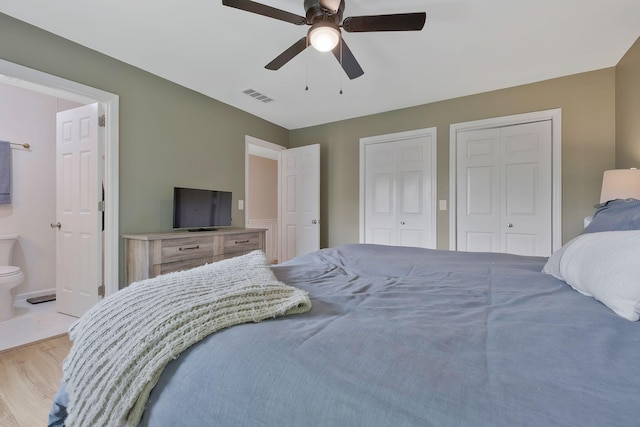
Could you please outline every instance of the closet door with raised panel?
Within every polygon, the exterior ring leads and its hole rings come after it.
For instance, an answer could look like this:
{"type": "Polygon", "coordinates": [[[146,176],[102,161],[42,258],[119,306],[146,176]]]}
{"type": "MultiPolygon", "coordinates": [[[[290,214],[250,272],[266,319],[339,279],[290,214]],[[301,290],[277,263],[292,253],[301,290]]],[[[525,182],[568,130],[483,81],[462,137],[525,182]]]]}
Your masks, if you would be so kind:
{"type": "Polygon", "coordinates": [[[436,244],[435,225],[435,138],[430,134],[412,135],[387,135],[390,140],[381,140],[364,144],[364,243],[435,248],[436,244]]]}
{"type": "Polygon", "coordinates": [[[473,251],[502,252],[524,255],[548,256],[552,249],[552,144],[551,121],[543,121],[496,128],[463,131],[458,135],[457,160],[457,250],[473,251]]]}

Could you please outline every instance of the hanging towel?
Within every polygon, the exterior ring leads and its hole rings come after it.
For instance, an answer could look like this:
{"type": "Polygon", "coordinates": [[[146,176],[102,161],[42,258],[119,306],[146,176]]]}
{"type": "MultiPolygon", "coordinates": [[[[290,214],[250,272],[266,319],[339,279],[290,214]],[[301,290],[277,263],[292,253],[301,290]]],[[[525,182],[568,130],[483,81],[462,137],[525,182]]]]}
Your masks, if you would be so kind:
{"type": "Polygon", "coordinates": [[[11,158],[11,150],[10,143],[6,141],[0,141],[0,204],[11,204],[11,167],[12,163],[11,158]]]}

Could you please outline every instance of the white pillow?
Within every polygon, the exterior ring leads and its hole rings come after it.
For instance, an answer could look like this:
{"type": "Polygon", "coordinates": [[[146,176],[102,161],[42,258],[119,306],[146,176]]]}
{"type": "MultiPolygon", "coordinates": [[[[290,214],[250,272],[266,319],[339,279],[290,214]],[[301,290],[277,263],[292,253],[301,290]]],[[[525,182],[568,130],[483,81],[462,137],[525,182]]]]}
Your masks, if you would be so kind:
{"type": "Polygon", "coordinates": [[[551,255],[543,268],[543,273],[549,274],[555,277],[560,280],[564,280],[561,274],[560,269],[560,265],[562,257],[564,253],[573,243],[576,240],[582,236],[578,236],[563,246],[558,250],[551,255]]]}
{"type": "Polygon", "coordinates": [[[640,319],[640,229],[630,231],[613,231],[583,234],[572,240],[551,256],[542,271],[564,281],[577,291],[585,295],[594,297],[620,316],[631,321],[636,321],[640,319]]]}

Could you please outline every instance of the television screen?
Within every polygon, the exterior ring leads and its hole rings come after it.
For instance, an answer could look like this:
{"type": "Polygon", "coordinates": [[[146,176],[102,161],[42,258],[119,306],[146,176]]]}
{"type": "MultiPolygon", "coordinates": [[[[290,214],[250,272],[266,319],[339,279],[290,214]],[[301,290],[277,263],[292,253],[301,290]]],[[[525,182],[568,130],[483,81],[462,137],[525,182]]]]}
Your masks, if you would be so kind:
{"type": "Polygon", "coordinates": [[[174,203],[173,228],[203,228],[227,226],[231,226],[232,198],[232,193],[224,191],[208,190],[174,187],[174,203]]]}

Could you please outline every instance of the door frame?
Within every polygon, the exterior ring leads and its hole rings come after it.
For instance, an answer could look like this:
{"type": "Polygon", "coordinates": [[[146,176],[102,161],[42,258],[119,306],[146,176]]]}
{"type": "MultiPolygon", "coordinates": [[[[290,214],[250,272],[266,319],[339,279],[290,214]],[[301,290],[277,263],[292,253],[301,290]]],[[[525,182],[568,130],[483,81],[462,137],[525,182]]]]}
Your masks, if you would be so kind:
{"type": "Polygon", "coordinates": [[[16,64],[0,59],[0,74],[4,75],[15,85],[30,90],[86,104],[98,102],[101,106],[107,118],[104,130],[104,159],[105,217],[105,225],[102,258],[99,262],[105,262],[103,271],[105,291],[105,297],[119,290],[119,96],[115,94],[16,64]]]}
{"type": "Polygon", "coordinates": [[[277,161],[277,207],[278,205],[277,216],[278,231],[277,242],[277,251],[276,255],[279,261],[281,258],[281,240],[280,236],[281,218],[280,210],[281,202],[280,179],[280,166],[281,152],[287,149],[286,147],[257,138],[249,135],[245,135],[245,177],[244,222],[245,228],[249,226],[249,220],[247,212],[251,202],[249,195],[249,187],[250,165],[249,156],[252,155],[268,158],[277,161]]]}
{"type": "Polygon", "coordinates": [[[452,124],[450,125],[449,144],[450,148],[449,161],[449,198],[450,202],[449,223],[449,250],[457,250],[457,149],[459,132],[509,126],[549,120],[551,121],[552,139],[552,231],[552,251],[558,250],[562,245],[562,177],[561,148],[562,143],[561,126],[561,108],[512,115],[452,124]]]}
{"type": "MultiPolygon", "coordinates": [[[[283,184],[282,174],[283,172],[283,163],[282,159],[283,153],[289,150],[289,148],[256,138],[249,135],[245,135],[245,200],[244,207],[245,211],[244,220],[245,227],[248,227],[248,218],[246,211],[251,202],[249,195],[249,176],[250,172],[249,155],[255,155],[277,160],[277,203],[278,207],[277,218],[278,227],[277,246],[277,254],[278,262],[282,262],[286,259],[283,255],[283,249],[285,246],[283,242],[284,229],[283,225],[284,219],[282,211],[285,202],[286,195],[282,188],[283,184]]],[[[290,148],[292,149],[299,148],[304,148],[305,146],[290,148]]],[[[319,144],[309,144],[313,146],[319,144]]],[[[322,172],[318,171],[319,175],[322,172]]]]}
{"type": "Polygon", "coordinates": [[[366,163],[365,152],[366,145],[395,142],[425,136],[431,136],[433,141],[432,148],[431,180],[432,186],[431,192],[432,196],[432,205],[434,210],[431,223],[429,225],[431,232],[433,247],[435,248],[437,244],[437,158],[437,127],[426,128],[389,134],[360,138],[359,157],[359,178],[360,182],[359,189],[359,242],[364,243],[366,234],[365,225],[366,193],[365,170],[366,163]]]}

